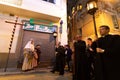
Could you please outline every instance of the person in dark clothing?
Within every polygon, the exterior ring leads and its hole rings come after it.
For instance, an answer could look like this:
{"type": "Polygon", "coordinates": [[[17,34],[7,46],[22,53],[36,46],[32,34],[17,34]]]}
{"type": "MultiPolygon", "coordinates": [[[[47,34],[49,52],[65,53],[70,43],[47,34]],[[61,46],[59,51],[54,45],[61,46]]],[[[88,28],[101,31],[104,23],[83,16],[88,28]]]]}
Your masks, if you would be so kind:
{"type": "Polygon", "coordinates": [[[56,56],[55,64],[51,72],[54,73],[56,71],[60,72],[59,73],[59,75],[64,75],[64,71],[65,61],[65,50],[63,46],[59,45],[57,49],[56,47],[56,53],[57,51],[56,56]]]}
{"type": "Polygon", "coordinates": [[[68,71],[72,71],[72,69],[70,68],[72,68],[70,64],[71,60],[72,60],[71,55],[72,57],[72,51],[69,45],[65,45],[65,54],[66,58],[65,56],[66,60],[66,63],[68,67],[68,71]]]}
{"type": "Polygon", "coordinates": [[[74,71],[73,80],[89,80],[88,77],[88,65],[87,60],[86,49],[86,45],[85,41],[81,40],[82,37],[79,35],[76,36],[77,41],[75,42],[74,43],[74,67],[75,65],[74,69],[76,69],[74,71]]]}
{"type": "Polygon", "coordinates": [[[88,60],[88,67],[89,71],[88,69],[89,73],[89,76],[90,80],[93,80],[94,78],[94,55],[92,47],[91,49],[92,43],[93,43],[91,38],[87,38],[87,47],[86,48],[88,60]]]}
{"type": "Polygon", "coordinates": [[[36,45],[35,50],[36,48],[36,52],[38,56],[37,60],[37,64],[39,64],[41,51],[40,45],[38,45],[40,44],[36,45]]]}
{"type": "Polygon", "coordinates": [[[93,46],[93,49],[96,53],[95,68],[95,80],[120,80],[120,63],[117,61],[120,61],[120,37],[119,35],[110,35],[109,33],[110,29],[109,26],[103,25],[104,26],[100,26],[100,33],[101,37],[96,40],[92,46],[93,46]]]}

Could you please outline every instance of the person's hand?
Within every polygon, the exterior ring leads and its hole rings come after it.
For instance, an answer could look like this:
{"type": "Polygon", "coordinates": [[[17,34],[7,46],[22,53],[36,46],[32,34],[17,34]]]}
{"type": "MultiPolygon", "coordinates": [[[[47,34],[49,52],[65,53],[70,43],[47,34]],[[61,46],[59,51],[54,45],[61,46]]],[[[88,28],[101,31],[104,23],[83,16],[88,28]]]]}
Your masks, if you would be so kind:
{"type": "Polygon", "coordinates": [[[71,41],[74,43],[78,41],[76,40],[71,41]]]}
{"type": "Polygon", "coordinates": [[[59,54],[57,53],[59,52],[55,52],[55,55],[59,54]]]}
{"type": "Polygon", "coordinates": [[[96,48],[97,53],[104,53],[105,50],[100,48],[96,48]]]}
{"type": "Polygon", "coordinates": [[[93,51],[93,49],[91,48],[88,49],[91,51],[93,51]]]}

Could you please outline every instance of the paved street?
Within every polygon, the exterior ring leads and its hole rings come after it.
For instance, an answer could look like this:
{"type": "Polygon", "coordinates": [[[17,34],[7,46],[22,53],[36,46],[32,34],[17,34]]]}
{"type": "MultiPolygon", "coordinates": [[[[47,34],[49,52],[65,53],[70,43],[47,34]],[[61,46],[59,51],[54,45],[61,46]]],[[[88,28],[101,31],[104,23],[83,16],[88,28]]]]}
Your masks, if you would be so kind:
{"type": "Polygon", "coordinates": [[[50,72],[50,69],[44,69],[46,68],[42,69],[43,68],[39,69],[38,69],[26,72],[18,71],[20,72],[8,72],[10,73],[7,72],[1,75],[0,76],[0,80],[72,80],[72,74],[68,72],[64,72],[66,73],[62,76],[57,73],[57,72],[53,74],[53,73],[50,72]]]}

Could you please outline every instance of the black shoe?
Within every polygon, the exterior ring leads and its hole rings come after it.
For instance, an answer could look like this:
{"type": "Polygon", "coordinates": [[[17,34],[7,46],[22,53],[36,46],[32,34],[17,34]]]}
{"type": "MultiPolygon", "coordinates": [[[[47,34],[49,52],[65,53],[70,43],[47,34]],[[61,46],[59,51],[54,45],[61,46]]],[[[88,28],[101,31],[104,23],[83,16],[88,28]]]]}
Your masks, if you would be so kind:
{"type": "Polygon", "coordinates": [[[63,75],[65,74],[60,72],[59,75],[63,75]]]}
{"type": "Polygon", "coordinates": [[[62,76],[65,74],[58,74],[62,76]]]}
{"type": "Polygon", "coordinates": [[[56,72],[52,70],[52,71],[49,72],[55,73],[56,72]]]}

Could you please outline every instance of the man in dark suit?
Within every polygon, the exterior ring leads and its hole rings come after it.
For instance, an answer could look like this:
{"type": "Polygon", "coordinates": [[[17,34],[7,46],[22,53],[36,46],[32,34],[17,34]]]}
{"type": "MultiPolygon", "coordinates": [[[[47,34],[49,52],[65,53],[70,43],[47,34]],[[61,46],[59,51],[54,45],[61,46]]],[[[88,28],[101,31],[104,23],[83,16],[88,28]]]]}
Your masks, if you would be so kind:
{"type": "Polygon", "coordinates": [[[64,71],[65,63],[65,48],[61,45],[59,44],[57,48],[56,49],[57,54],[56,52],[56,58],[55,63],[51,72],[54,73],[56,72],[54,71],[58,71],[59,73],[59,75],[64,75],[64,71]]]}
{"type": "Polygon", "coordinates": [[[99,29],[101,37],[96,40],[92,46],[93,46],[93,52],[94,50],[96,54],[95,67],[95,80],[120,80],[120,63],[117,61],[120,61],[120,36],[118,35],[110,35],[109,33],[110,29],[109,26],[104,25],[99,27],[101,28],[99,29]]]}
{"type": "Polygon", "coordinates": [[[69,71],[73,70],[70,68],[72,68],[70,64],[70,63],[72,60],[72,51],[69,45],[65,45],[65,58],[66,64],[68,67],[68,71],[69,71]]]}
{"type": "Polygon", "coordinates": [[[73,80],[89,80],[88,77],[88,72],[87,68],[88,70],[87,60],[86,49],[86,45],[85,41],[82,40],[82,36],[78,35],[76,37],[76,41],[74,43],[74,67],[75,65],[74,70],[73,80]]]}

